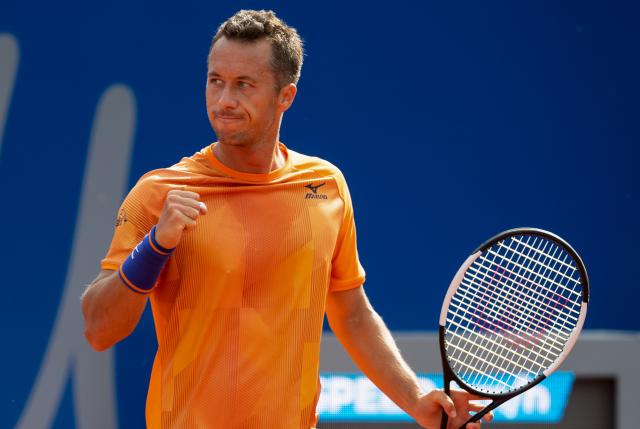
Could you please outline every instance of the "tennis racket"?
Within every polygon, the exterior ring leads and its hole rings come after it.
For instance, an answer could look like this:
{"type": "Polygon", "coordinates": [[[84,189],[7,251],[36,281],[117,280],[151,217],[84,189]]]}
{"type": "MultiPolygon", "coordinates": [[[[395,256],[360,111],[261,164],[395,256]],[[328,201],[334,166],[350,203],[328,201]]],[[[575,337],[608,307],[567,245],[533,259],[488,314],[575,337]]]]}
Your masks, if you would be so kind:
{"type": "MultiPolygon", "coordinates": [[[[547,231],[530,228],[519,228],[506,231],[491,238],[470,255],[460,268],[451,283],[444,300],[440,316],[439,338],[444,377],[444,391],[449,396],[451,381],[455,381],[464,390],[493,400],[490,404],[470,418],[461,428],[480,419],[487,413],[510,399],[540,383],[562,363],[575,343],[584,323],[589,295],[588,279],[585,267],[577,252],[563,239],[547,231]]],[[[441,429],[446,429],[448,422],[447,415],[443,412],[441,429]]]]}

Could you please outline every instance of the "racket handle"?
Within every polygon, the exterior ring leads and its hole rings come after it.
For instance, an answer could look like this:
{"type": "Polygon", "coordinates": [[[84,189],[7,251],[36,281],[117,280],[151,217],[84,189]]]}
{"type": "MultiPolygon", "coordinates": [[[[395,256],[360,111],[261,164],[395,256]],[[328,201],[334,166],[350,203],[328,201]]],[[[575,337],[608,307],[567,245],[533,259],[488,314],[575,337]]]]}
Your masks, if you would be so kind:
{"type": "MultiPolygon", "coordinates": [[[[445,368],[445,373],[443,374],[444,382],[444,389],[443,389],[445,394],[450,397],[450,383],[451,381],[449,376],[445,368]]],[[[443,407],[442,411],[442,415],[440,429],[447,429],[448,421],[448,416],[443,407]]]]}
{"type": "Polygon", "coordinates": [[[442,410],[442,417],[441,422],[440,429],[446,429],[448,424],[448,416],[444,410],[442,410]]]}

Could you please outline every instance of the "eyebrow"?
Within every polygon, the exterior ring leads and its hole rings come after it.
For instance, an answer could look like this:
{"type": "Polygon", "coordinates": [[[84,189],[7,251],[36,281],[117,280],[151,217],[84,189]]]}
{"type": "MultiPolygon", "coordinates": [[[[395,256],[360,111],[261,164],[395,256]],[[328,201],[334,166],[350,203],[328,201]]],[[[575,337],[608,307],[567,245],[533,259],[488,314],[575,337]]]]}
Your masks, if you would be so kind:
{"type": "MultiPolygon", "coordinates": [[[[257,79],[254,78],[250,76],[243,75],[235,78],[235,80],[244,80],[253,82],[257,82],[257,79]]],[[[208,71],[208,76],[211,77],[221,76],[220,74],[214,71],[210,71],[209,73],[208,71]]]]}

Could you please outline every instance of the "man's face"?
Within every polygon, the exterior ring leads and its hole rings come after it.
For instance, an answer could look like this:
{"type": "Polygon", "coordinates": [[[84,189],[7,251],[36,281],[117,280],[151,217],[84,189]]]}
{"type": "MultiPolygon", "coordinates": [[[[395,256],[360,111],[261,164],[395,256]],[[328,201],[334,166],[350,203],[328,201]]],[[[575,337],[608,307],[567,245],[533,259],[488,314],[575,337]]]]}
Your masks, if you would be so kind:
{"type": "MultiPolygon", "coordinates": [[[[271,44],[266,38],[250,43],[235,41],[222,37],[214,45],[208,61],[208,76],[206,88],[206,103],[209,120],[220,142],[240,146],[248,146],[271,136],[277,136],[280,114],[289,107],[290,101],[283,109],[282,100],[282,90],[277,91],[275,77],[271,67],[271,44]]],[[[295,85],[292,90],[295,96],[295,85]]]]}

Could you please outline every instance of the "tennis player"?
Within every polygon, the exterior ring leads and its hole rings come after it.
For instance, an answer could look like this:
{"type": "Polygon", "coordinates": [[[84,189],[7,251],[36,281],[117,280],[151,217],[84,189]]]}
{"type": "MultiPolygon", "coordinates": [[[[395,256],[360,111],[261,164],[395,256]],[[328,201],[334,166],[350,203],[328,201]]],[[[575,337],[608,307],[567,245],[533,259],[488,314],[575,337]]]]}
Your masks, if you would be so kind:
{"type": "Polygon", "coordinates": [[[218,141],[171,167],[146,173],[126,197],[118,216],[111,246],[101,264],[102,271],[87,289],[82,300],[86,338],[96,351],[107,349],[132,333],[150,297],[158,343],[147,396],[146,419],[148,428],[307,429],[317,426],[316,406],[319,395],[319,357],[323,318],[326,312],[332,329],[363,372],[423,427],[438,428],[442,409],[451,417],[449,427],[459,426],[472,412],[481,408],[469,402],[474,397],[463,391],[456,392],[451,399],[441,391],[422,392],[414,372],[405,364],[385,324],[372,308],[362,286],[366,275],[358,259],[353,209],[347,185],[341,172],[329,162],[292,151],[279,141],[281,119],[295,99],[303,58],[302,44],[296,30],[277,18],[272,11],[240,11],[220,26],[209,50],[206,98],[208,116],[218,141]]]}

